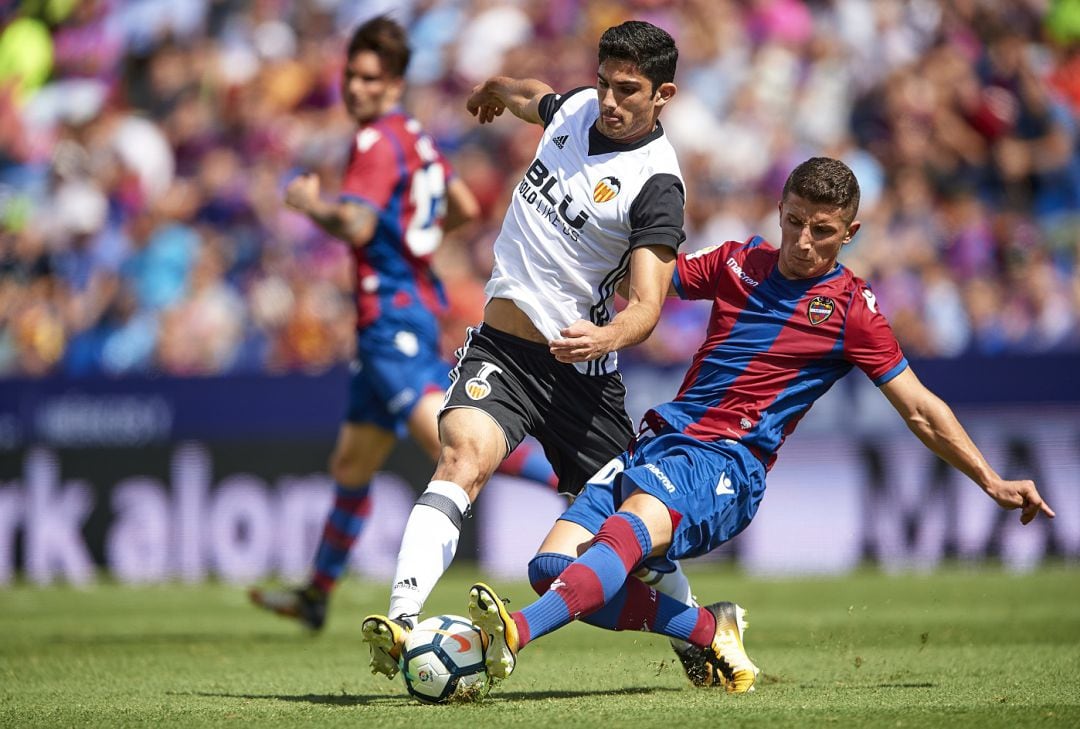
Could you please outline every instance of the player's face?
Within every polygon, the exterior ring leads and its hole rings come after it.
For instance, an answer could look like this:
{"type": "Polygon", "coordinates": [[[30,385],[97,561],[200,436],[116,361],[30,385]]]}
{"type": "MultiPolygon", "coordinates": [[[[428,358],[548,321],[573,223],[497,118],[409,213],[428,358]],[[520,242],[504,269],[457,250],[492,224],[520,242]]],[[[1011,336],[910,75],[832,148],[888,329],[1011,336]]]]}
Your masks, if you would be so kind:
{"type": "Polygon", "coordinates": [[[833,269],[842,246],[851,240],[860,226],[858,221],[846,222],[843,216],[844,210],[831,205],[814,203],[790,192],[779,204],[780,224],[782,233],[779,259],[778,264],[782,275],[790,279],[806,279],[823,275],[833,269]]]}
{"type": "Polygon", "coordinates": [[[597,86],[600,114],[595,126],[603,135],[613,140],[624,143],[636,141],[653,131],[660,110],[675,93],[676,87],[671,83],[665,83],[654,89],[651,81],[641,74],[633,62],[608,57],[599,67],[597,86]]]}
{"type": "Polygon", "coordinates": [[[381,60],[373,51],[361,51],[350,58],[344,70],[342,86],[343,101],[350,116],[358,123],[362,124],[372,121],[391,110],[399,101],[403,86],[403,80],[395,77],[384,71],[381,60]]]}

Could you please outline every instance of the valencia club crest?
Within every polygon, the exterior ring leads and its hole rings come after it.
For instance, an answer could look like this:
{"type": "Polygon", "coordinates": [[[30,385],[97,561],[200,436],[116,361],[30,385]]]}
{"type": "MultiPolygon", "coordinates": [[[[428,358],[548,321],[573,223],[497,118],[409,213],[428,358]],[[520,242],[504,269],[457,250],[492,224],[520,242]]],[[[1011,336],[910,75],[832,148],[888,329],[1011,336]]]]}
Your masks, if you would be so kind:
{"type": "Polygon", "coordinates": [[[807,313],[809,322],[814,326],[818,326],[830,318],[835,309],[835,303],[832,298],[820,296],[815,296],[809,303],[807,313]]]}
{"type": "Polygon", "coordinates": [[[598,203],[602,203],[610,200],[616,197],[619,193],[621,189],[621,183],[616,177],[608,176],[599,181],[594,188],[594,201],[598,203]]]}

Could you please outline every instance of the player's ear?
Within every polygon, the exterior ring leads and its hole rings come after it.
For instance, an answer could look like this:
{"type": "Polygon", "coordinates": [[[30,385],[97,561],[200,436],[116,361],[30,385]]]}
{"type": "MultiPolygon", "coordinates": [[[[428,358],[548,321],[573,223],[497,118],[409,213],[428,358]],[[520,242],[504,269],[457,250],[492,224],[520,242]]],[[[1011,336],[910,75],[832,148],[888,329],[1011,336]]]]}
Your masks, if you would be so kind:
{"type": "Polygon", "coordinates": [[[402,77],[391,77],[388,79],[387,84],[390,88],[392,96],[395,102],[400,99],[404,93],[406,80],[402,77]]]}
{"type": "Polygon", "coordinates": [[[677,91],[677,88],[675,84],[670,82],[660,84],[656,91],[656,106],[661,107],[664,105],[674,97],[677,91]]]}
{"type": "Polygon", "coordinates": [[[843,239],[842,244],[845,245],[851,241],[861,226],[861,222],[857,220],[849,224],[843,239]]]}

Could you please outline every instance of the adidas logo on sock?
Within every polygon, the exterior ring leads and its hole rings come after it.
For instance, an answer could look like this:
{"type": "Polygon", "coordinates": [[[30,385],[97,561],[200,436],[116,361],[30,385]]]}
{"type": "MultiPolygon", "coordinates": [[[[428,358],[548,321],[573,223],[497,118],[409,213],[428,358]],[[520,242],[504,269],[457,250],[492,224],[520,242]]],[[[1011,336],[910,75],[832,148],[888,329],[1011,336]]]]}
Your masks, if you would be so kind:
{"type": "Polygon", "coordinates": [[[394,584],[393,588],[405,588],[414,590],[418,589],[418,585],[416,580],[413,576],[409,578],[406,578],[394,584]]]}
{"type": "Polygon", "coordinates": [[[560,135],[562,136],[554,137],[552,140],[556,147],[563,149],[568,139],[568,135],[560,135]]]}

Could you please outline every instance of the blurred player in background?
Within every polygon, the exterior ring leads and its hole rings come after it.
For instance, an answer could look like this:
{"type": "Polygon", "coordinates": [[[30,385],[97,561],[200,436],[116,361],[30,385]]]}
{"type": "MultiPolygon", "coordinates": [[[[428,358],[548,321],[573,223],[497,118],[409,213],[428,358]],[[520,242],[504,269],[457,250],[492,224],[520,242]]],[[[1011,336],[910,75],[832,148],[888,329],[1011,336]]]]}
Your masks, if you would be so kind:
{"type": "MultiPolygon", "coordinates": [[[[494,248],[495,266],[486,288],[488,299],[482,325],[468,332],[440,418],[441,452],[435,476],[411,513],[402,542],[387,616],[371,615],[361,628],[371,648],[371,670],[392,677],[397,673],[401,646],[428,596],[454,556],[461,521],[499,463],[530,433],[540,441],[559,478],[559,491],[575,496],[594,472],[624,449],[634,434],[624,406],[625,389],[617,369],[616,350],[645,340],[657,322],[681,242],[685,194],[679,163],[657,117],[676,92],[674,81],[678,51],[670,35],[649,23],[633,20],[607,30],[599,41],[597,85],[558,94],[542,81],[495,76],[475,88],[466,106],[482,125],[509,109],[517,118],[545,127],[534,158],[515,190],[494,248]],[[625,279],[627,307],[615,315],[612,300],[618,284],[625,279]]],[[[667,575],[655,575],[667,591],[692,602],[685,575],[670,563],[667,575]]],[[[563,543],[560,549],[576,551],[579,541],[563,543]]],[[[542,568],[534,559],[529,575],[542,568]]]]}
{"type": "Polygon", "coordinates": [[[557,523],[577,529],[587,550],[550,561],[541,598],[519,612],[509,613],[493,589],[479,582],[470,592],[470,617],[491,636],[486,658],[491,677],[504,678],[514,669],[517,653],[531,641],[579,618],[605,629],[649,631],[688,641],[702,652],[715,680],[736,694],[752,689],[758,670],[743,649],[743,609],[731,601],[693,608],[652,590],[631,574],[648,560],[670,560],[703,555],[740,533],[755,516],[777,450],[812,404],[855,365],[865,372],[928,448],[977,483],[1001,508],[1022,509],[1021,522],[1027,524],[1039,513],[1055,516],[1030,480],[1005,480],[989,465],[947,405],[925,387],[913,373],[869,287],[836,260],[841,249],[858,231],[859,186],[850,168],[835,159],[812,158],[795,169],[786,182],[779,208],[781,244],[778,250],[758,236],[678,257],[672,288],[681,298],[713,300],[709,330],[674,400],[651,409],[644,418],[648,428],[626,452],[599,472],[557,523]]]}
{"type": "MultiPolygon", "coordinates": [[[[477,217],[479,204],[417,122],[399,108],[410,51],[404,29],[393,20],[380,15],[357,28],[349,44],[342,86],[343,103],[358,126],[337,201],[321,198],[319,176],[305,173],[288,183],[284,202],[351,247],[355,264],[357,315],[357,358],[352,367],[348,408],[329,466],[336,485],[333,507],[325,522],[309,585],[295,590],[250,590],[254,604],[292,618],[314,630],[324,623],[328,596],[340,577],[370,509],[369,485],[374,472],[382,466],[398,439],[408,433],[434,460],[439,454],[437,415],[448,382],[449,365],[439,358],[437,313],[446,305],[442,288],[429,263],[444,233],[477,217]]],[[[554,475],[540,450],[526,446],[500,464],[502,472],[554,486],[554,475]]]]}

